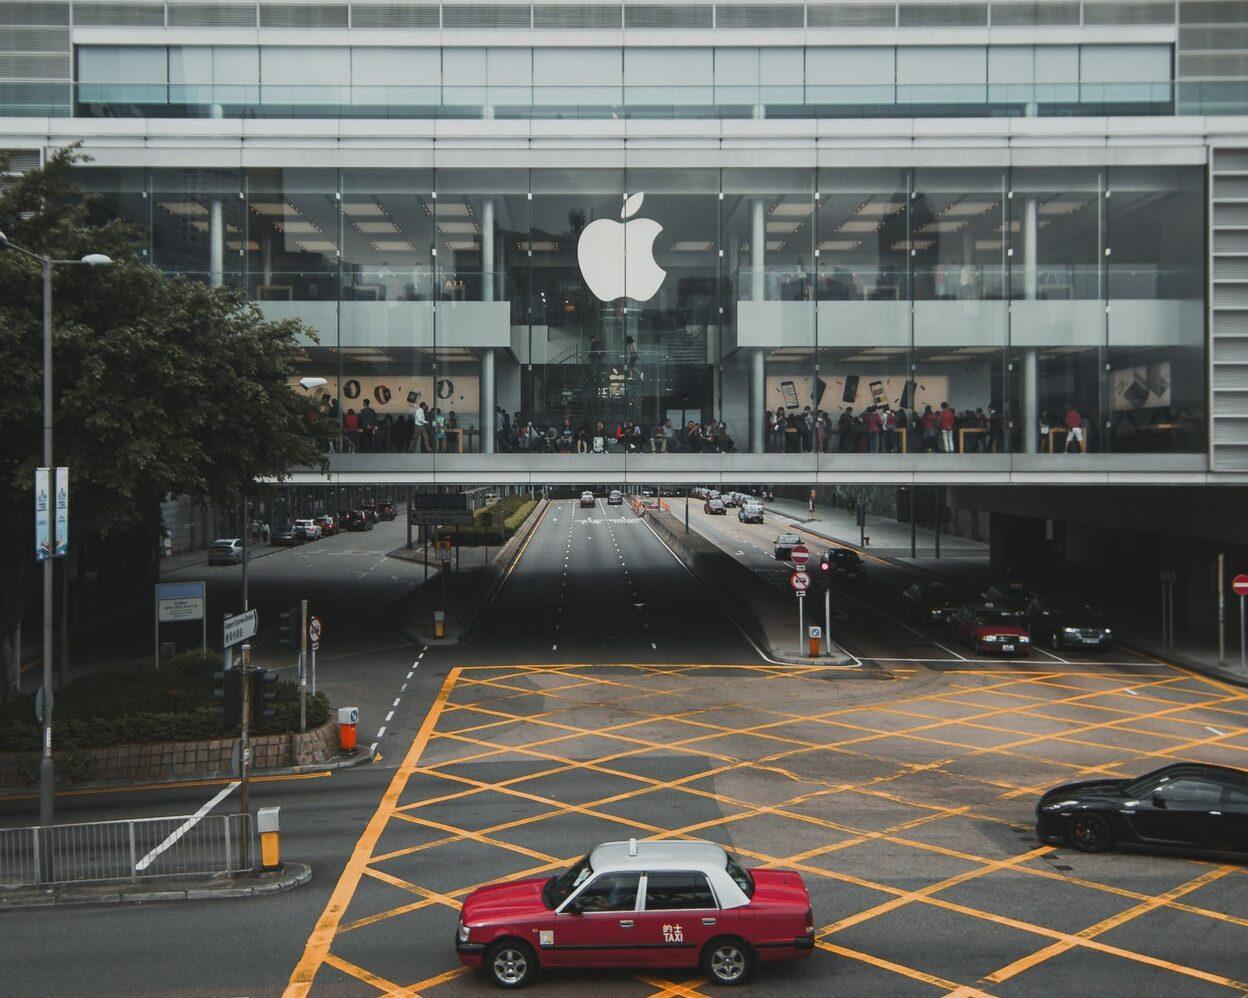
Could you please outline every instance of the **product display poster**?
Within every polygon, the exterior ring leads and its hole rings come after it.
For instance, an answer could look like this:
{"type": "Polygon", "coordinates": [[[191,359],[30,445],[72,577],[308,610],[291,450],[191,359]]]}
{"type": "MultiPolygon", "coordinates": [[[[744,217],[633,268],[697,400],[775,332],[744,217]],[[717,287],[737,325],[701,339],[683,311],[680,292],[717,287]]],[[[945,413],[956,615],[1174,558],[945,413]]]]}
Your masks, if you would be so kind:
{"type": "MultiPolygon", "coordinates": [[[[767,375],[767,408],[772,411],[783,407],[786,411],[801,410],[808,406],[836,412],[850,404],[856,413],[870,405],[886,405],[894,409],[900,405],[906,392],[907,381],[904,375],[891,376],[857,375],[819,376],[767,375]],[[853,403],[842,401],[847,382],[856,382],[853,403]]],[[[956,406],[983,405],[983,401],[950,399],[950,378],[938,374],[912,384],[910,407],[921,410],[928,404],[937,409],[942,401],[949,401],[956,406]]]]}
{"type": "MultiPolygon", "coordinates": [[[[339,405],[344,414],[351,409],[360,412],[367,398],[370,407],[382,414],[410,414],[414,405],[424,402],[429,410],[440,408],[444,413],[471,414],[476,415],[479,409],[479,380],[477,375],[449,373],[436,379],[431,376],[352,375],[347,371],[340,382],[339,405]]],[[[297,377],[289,382],[302,395],[316,401],[327,401],[333,398],[334,382],[309,392],[300,388],[297,377]]]]}

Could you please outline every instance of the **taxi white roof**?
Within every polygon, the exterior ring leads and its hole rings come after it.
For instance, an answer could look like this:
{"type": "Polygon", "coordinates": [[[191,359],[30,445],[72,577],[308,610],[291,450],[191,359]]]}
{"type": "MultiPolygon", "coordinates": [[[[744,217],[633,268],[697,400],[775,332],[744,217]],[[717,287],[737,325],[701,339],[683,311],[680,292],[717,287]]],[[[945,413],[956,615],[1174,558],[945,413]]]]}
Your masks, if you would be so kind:
{"type": "Polygon", "coordinates": [[[710,872],[723,872],[727,865],[727,855],[723,847],[713,842],[686,840],[639,840],[602,843],[594,848],[590,855],[590,863],[595,873],[607,870],[638,869],[655,870],[664,868],[710,872]]]}

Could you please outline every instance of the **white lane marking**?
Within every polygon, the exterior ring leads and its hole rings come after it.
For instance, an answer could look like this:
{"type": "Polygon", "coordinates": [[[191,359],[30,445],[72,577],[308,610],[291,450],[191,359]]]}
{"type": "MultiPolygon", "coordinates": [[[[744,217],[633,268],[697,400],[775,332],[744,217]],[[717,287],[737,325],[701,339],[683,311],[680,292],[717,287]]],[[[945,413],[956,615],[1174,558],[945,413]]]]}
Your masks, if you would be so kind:
{"type": "Polygon", "coordinates": [[[395,712],[392,710],[387,713],[384,719],[387,724],[392,721],[395,712]]]}
{"type": "Polygon", "coordinates": [[[1061,663],[1069,665],[1073,663],[1066,659],[1060,657],[1033,645],[1033,650],[1037,651],[1049,658],[1061,663]]]}
{"type": "Polygon", "coordinates": [[[406,682],[401,685],[400,693],[405,692],[406,692],[408,684],[406,682]]]}
{"type": "Polygon", "coordinates": [[[1138,696],[1138,693],[1134,689],[1130,688],[1126,688],[1125,691],[1127,693],[1134,696],[1138,696]]]}
{"type": "Polygon", "coordinates": [[[968,659],[953,649],[939,642],[933,641],[933,644],[952,655],[957,659],[963,661],[968,661],[968,659]]]}
{"type": "Polygon", "coordinates": [[[652,649],[657,651],[657,645],[655,642],[651,642],[651,645],[652,649]]]}
{"type": "Polygon", "coordinates": [[[409,671],[409,672],[406,677],[409,681],[412,678],[414,670],[413,671],[409,671]]]}
{"type": "Polygon", "coordinates": [[[218,804],[227,797],[230,793],[241,785],[239,781],[233,781],[212,798],[158,845],[137,862],[135,866],[136,871],[146,870],[154,860],[177,842],[218,804]]]}
{"type": "Polygon", "coordinates": [[[552,645],[552,651],[556,651],[558,647],[557,643],[553,644],[552,645]]]}
{"type": "Polygon", "coordinates": [[[375,756],[376,755],[377,745],[378,744],[375,740],[370,746],[370,753],[375,756]]]}
{"type": "Polygon", "coordinates": [[[1210,732],[1219,737],[1225,737],[1225,733],[1215,728],[1210,726],[1206,726],[1206,730],[1210,732]]]}
{"type": "Polygon", "coordinates": [[[399,706],[400,702],[400,698],[395,698],[392,704],[392,708],[397,708],[399,706]]]}
{"type": "Polygon", "coordinates": [[[386,728],[383,724],[378,730],[376,738],[379,740],[385,736],[386,728]]]}

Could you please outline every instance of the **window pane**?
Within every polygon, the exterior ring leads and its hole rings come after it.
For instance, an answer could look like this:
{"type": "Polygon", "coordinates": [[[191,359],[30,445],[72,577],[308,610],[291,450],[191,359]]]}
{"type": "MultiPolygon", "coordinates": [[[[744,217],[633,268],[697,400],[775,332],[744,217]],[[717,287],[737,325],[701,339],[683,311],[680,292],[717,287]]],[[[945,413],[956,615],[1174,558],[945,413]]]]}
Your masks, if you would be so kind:
{"type": "Polygon", "coordinates": [[[1168,45],[1086,45],[1081,47],[1081,82],[1146,82],[1167,81],[1171,79],[1171,53],[1168,45]]]}
{"type": "Polygon", "coordinates": [[[708,909],[716,907],[714,898],[704,875],[696,873],[665,873],[648,873],[646,897],[646,910],[669,910],[708,909]]]}
{"type": "Polygon", "coordinates": [[[262,83],[268,86],[347,85],[351,82],[350,65],[350,50],[346,48],[324,47],[280,47],[275,46],[261,48],[262,83]]]}
{"type": "MultiPolygon", "coordinates": [[[[361,48],[351,50],[351,82],[356,85],[401,87],[424,86],[437,86],[441,81],[441,66],[440,51],[435,48],[388,48],[361,48]]],[[[274,82],[266,76],[265,83],[274,82]]]]}
{"type": "Polygon", "coordinates": [[[984,83],[986,78],[986,59],[985,48],[980,46],[948,46],[916,47],[902,46],[897,49],[897,83],[902,84],[924,85],[945,84],[971,84],[984,83]]]}
{"type": "Polygon", "coordinates": [[[603,874],[589,884],[576,899],[576,903],[583,912],[611,912],[636,910],[636,904],[640,875],[636,873],[603,874]]]}
{"type": "Polygon", "coordinates": [[[89,84],[115,83],[134,84],[166,83],[166,49],[162,46],[79,46],[78,51],[78,79],[80,83],[89,84]]]}
{"type": "Polygon", "coordinates": [[[809,48],[806,53],[805,78],[808,85],[892,85],[895,81],[895,50],[891,47],[868,47],[857,48],[847,47],[843,48],[809,48]]]}
{"type": "Polygon", "coordinates": [[[709,86],[713,81],[713,50],[709,48],[701,49],[669,48],[643,49],[631,48],[625,50],[624,70],[626,84],[630,86],[709,86]]]}
{"type": "Polygon", "coordinates": [[[533,85],[566,87],[579,85],[600,86],[619,85],[622,76],[620,49],[535,48],[533,52],[533,85]]]}
{"type": "Polygon", "coordinates": [[[212,48],[205,46],[171,46],[168,51],[169,73],[169,82],[175,84],[211,84],[213,71],[212,48]]]}

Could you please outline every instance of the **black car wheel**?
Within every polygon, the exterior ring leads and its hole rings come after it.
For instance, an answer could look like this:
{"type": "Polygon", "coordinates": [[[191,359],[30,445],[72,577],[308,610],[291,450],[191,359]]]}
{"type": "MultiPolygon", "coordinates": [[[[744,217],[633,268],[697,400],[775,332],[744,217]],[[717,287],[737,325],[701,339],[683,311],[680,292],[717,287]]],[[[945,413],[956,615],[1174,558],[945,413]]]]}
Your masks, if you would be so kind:
{"type": "Polygon", "coordinates": [[[1077,814],[1068,822],[1067,837],[1070,844],[1079,851],[1090,853],[1103,852],[1111,847],[1113,840],[1112,830],[1106,818],[1094,813],[1077,814]]]}
{"type": "Polygon", "coordinates": [[[506,989],[515,989],[523,987],[532,981],[536,974],[537,968],[536,958],[532,949],[526,943],[516,940],[503,940],[490,947],[485,956],[484,965],[491,978],[497,986],[506,989]]]}
{"type": "Polygon", "coordinates": [[[702,951],[701,968],[703,974],[716,984],[728,986],[734,986],[747,982],[753,974],[755,963],[753,953],[747,944],[737,938],[721,938],[713,941],[702,951]]]}

